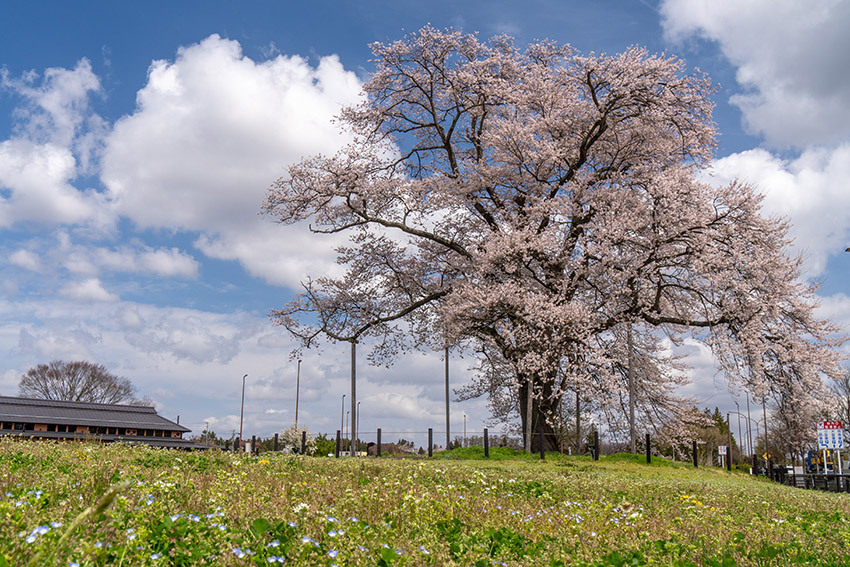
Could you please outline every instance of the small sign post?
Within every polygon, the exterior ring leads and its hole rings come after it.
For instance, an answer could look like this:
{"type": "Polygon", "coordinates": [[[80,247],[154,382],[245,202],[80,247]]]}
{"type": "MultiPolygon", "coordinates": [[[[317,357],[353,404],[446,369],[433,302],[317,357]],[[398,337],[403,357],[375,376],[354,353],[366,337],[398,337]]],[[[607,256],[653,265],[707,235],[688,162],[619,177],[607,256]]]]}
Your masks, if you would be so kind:
{"type": "Polygon", "coordinates": [[[840,451],[843,447],[844,443],[843,435],[844,433],[842,421],[825,421],[818,423],[817,427],[818,441],[819,447],[824,451],[824,473],[826,473],[827,461],[827,450],[830,449],[836,450],[838,461],[838,474],[843,474],[842,469],[840,451]]]}
{"type": "Polygon", "coordinates": [[[721,469],[725,464],[727,458],[728,460],[727,450],[727,446],[720,445],[718,448],[721,464],[721,469]]]}

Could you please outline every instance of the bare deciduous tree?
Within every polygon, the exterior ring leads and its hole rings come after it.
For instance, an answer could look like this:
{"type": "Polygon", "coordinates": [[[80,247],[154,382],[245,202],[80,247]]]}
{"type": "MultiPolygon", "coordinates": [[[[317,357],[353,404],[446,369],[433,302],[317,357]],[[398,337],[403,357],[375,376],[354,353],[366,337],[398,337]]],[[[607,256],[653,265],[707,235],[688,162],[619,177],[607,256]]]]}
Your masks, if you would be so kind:
{"type": "Polygon", "coordinates": [[[83,361],[68,362],[56,360],[46,364],[40,364],[30,369],[21,378],[19,384],[19,396],[29,398],[117,404],[122,403],[128,404],[151,405],[150,400],[138,398],[136,389],[129,379],[111,374],[104,365],[83,361]]]}

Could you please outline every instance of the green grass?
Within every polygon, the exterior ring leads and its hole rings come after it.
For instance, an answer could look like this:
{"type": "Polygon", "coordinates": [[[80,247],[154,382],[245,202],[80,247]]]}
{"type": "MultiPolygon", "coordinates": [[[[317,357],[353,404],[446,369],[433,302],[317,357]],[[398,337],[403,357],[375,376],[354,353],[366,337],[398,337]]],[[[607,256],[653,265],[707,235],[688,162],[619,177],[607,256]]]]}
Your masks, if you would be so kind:
{"type": "Polygon", "coordinates": [[[273,565],[284,559],[288,565],[463,565],[617,566],[850,565],[850,495],[798,490],[739,474],[656,459],[646,466],[643,456],[615,455],[593,462],[589,457],[535,456],[493,447],[489,461],[474,447],[438,454],[432,459],[329,459],[266,454],[259,457],[238,457],[220,452],[186,453],[117,445],[50,444],[3,439],[0,450],[0,565],[273,565]]]}
{"type": "MultiPolygon", "coordinates": [[[[484,449],[476,446],[464,448],[457,448],[450,451],[442,451],[434,454],[432,458],[443,460],[485,460],[484,449]]],[[[489,460],[540,461],[539,453],[531,454],[524,451],[512,448],[502,447],[489,448],[489,460]]],[[[563,456],[557,453],[547,453],[547,458],[550,459],[562,460],[563,456]]]]}

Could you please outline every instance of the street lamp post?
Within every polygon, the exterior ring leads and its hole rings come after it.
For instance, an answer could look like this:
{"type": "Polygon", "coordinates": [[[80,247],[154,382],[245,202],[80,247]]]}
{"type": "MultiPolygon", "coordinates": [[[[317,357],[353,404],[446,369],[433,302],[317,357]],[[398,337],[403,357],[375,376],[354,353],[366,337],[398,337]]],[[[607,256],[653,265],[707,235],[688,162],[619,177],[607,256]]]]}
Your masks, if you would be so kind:
{"type": "MultiPolygon", "coordinates": [[[[750,423],[754,423],[756,428],[756,442],[760,432],[759,423],[764,420],[760,419],[757,420],[747,416],[739,412],[729,412],[732,413],[736,413],[740,419],[742,416],[747,423],[748,435],[751,441],[752,438],[751,435],[750,423]]],[[[752,453],[752,467],[755,472],[756,466],[756,456],[754,452],[754,448],[750,444],[750,450],[752,453]]],[[[739,432],[740,430],[740,424],[739,426],[739,432]]]]}
{"type": "Polygon", "coordinates": [[[727,412],[727,422],[726,420],[727,430],[728,443],[727,450],[727,465],[726,467],[728,471],[731,471],[731,467],[732,461],[731,462],[732,452],[732,443],[731,424],[730,413],[732,412],[727,412]]]}
{"type": "Polygon", "coordinates": [[[242,380],[242,398],[240,412],[240,423],[239,436],[240,450],[242,445],[243,435],[243,423],[244,409],[245,387],[245,381],[248,374],[244,374],[242,380]]]}
{"type": "Polygon", "coordinates": [[[467,438],[467,416],[464,412],[463,416],[464,420],[464,447],[468,447],[467,438]]]}
{"type": "MultiPolygon", "coordinates": [[[[356,347],[357,341],[352,339],[351,344],[351,409],[350,411],[352,420],[356,420],[356,347]]],[[[353,456],[355,452],[354,441],[353,434],[350,443],[350,455],[353,456]]],[[[349,431],[352,432],[356,427],[351,427],[349,431]]]]}
{"type": "Polygon", "coordinates": [[[445,388],[446,410],[446,450],[449,450],[451,445],[450,438],[450,398],[449,375],[449,347],[446,345],[444,354],[445,362],[445,388]]]}
{"type": "MultiPolygon", "coordinates": [[[[768,430],[766,412],[766,395],[763,399],[763,415],[764,419],[765,441],[765,458],[767,461],[768,468],[772,470],[771,458],[769,451],[768,430]]],[[[771,470],[768,472],[773,472],[771,470]]]]}
{"type": "Polygon", "coordinates": [[[741,469],[743,471],[743,451],[741,450],[742,436],[741,424],[740,417],[741,417],[739,405],[737,401],[734,401],[737,411],[736,410],[738,424],[739,434],[738,440],[739,446],[739,458],[741,469]]]}
{"type": "Polygon", "coordinates": [[[345,403],[345,399],[346,395],[344,394],[342,395],[341,416],[341,421],[340,432],[343,437],[344,437],[345,431],[344,427],[345,419],[344,421],[345,403]]]}
{"type": "Polygon", "coordinates": [[[296,394],[295,420],[295,427],[297,432],[298,424],[298,416],[299,402],[300,380],[300,371],[301,359],[298,359],[297,364],[296,394]]]}
{"type": "Polygon", "coordinates": [[[753,469],[755,469],[755,453],[753,447],[753,443],[750,424],[751,419],[750,416],[750,409],[749,396],[747,391],[746,395],[747,405],[748,431],[749,443],[749,448],[750,454],[752,458],[753,469]]]}

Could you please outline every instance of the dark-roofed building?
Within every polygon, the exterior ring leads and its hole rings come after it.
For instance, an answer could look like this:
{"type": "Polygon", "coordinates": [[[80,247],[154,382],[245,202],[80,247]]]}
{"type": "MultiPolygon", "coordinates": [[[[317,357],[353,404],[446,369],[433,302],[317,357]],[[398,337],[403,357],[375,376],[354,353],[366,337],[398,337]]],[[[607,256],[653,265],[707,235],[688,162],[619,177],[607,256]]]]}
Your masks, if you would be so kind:
{"type": "Polygon", "coordinates": [[[182,438],[183,434],[190,430],[158,415],[154,407],[35,399],[0,396],[0,435],[10,435],[28,438],[62,440],[83,440],[90,439],[105,442],[118,441],[164,447],[189,449],[196,448],[193,442],[182,438]]]}

